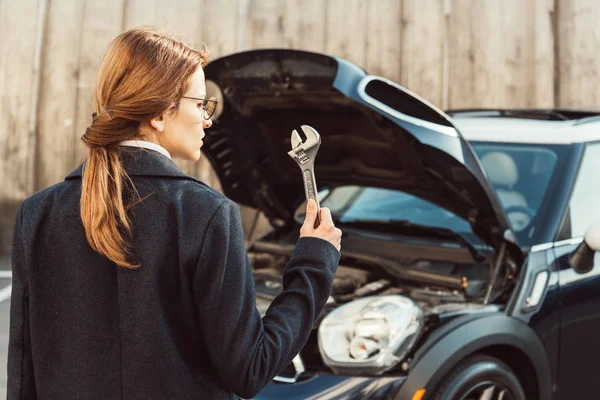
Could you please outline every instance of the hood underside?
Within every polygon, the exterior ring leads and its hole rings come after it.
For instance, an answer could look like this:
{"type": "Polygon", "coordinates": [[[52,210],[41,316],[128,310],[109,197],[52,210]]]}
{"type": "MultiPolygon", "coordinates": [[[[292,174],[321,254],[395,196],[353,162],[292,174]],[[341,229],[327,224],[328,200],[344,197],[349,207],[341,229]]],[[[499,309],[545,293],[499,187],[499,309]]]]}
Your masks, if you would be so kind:
{"type": "Polygon", "coordinates": [[[489,244],[497,248],[506,240],[514,242],[506,217],[472,150],[445,114],[427,102],[392,82],[373,76],[348,61],[320,54],[289,50],[257,50],[231,55],[211,62],[205,69],[209,89],[215,86],[223,105],[207,134],[203,150],[212,162],[227,196],[239,203],[260,209],[270,218],[290,219],[295,209],[304,199],[304,191],[300,169],[287,153],[291,148],[290,133],[302,125],[310,125],[320,133],[322,141],[315,162],[315,175],[318,189],[341,185],[359,185],[400,190],[415,195],[449,210],[470,222],[475,233],[489,244]]]}

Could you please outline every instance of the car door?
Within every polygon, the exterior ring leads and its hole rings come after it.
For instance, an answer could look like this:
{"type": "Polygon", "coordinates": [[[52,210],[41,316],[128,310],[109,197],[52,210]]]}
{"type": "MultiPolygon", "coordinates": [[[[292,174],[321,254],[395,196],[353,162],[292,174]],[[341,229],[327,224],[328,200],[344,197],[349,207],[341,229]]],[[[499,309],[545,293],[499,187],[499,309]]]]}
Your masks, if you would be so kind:
{"type": "Polygon", "coordinates": [[[578,175],[571,194],[563,224],[562,233],[566,232],[569,239],[556,243],[554,249],[554,271],[558,270],[561,326],[558,377],[558,398],[562,400],[596,398],[600,392],[599,362],[600,358],[600,252],[595,255],[593,269],[587,273],[581,274],[574,271],[569,262],[569,256],[582,240],[583,236],[589,225],[600,218],[600,181],[597,176],[600,169],[600,143],[591,143],[586,146],[578,175]]]}

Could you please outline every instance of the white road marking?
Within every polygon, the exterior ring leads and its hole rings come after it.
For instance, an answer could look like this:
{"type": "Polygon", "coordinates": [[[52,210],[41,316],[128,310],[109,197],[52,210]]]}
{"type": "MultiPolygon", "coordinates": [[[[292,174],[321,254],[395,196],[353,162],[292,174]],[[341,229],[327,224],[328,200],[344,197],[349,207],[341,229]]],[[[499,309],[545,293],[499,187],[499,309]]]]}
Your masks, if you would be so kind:
{"type": "Polygon", "coordinates": [[[0,270],[0,278],[12,278],[12,271],[8,270],[0,270]]]}
{"type": "Polygon", "coordinates": [[[12,285],[8,285],[8,286],[2,289],[0,289],[0,302],[1,302],[10,298],[11,295],[12,285]]]}

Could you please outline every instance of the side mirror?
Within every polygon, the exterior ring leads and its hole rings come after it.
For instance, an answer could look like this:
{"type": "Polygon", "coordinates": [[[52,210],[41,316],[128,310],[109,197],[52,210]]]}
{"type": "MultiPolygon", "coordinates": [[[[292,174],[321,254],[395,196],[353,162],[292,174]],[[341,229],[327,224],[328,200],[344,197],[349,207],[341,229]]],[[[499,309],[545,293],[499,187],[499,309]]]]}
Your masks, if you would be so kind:
{"type": "Polygon", "coordinates": [[[584,240],[582,242],[573,252],[570,256],[570,264],[576,272],[581,274],[589,272],[594,267],[594,256],[596,251],[600,251],[600,221],[597,221],[588,228],[584,236],[584,240]]]}

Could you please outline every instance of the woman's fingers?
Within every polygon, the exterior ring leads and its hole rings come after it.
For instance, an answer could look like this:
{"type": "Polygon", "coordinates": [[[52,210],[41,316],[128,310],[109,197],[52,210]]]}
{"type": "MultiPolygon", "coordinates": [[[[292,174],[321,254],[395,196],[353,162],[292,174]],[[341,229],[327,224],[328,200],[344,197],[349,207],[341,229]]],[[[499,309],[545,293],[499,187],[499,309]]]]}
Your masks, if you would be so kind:
{"type": "Polygon", "coordinates": [[[341,241],[342,231],[338,228],[335,227],[332,217],[330,209],[326,207],[324,207],[319,210],[320,216],[320,225],[316,228],[314,228],[314,224],[316,217],[317,209],[316,202],[310,198],[307,203],[307,208],[305,220],[300,230],[300,237],[317,237],[328,241],[338,249],[338,252],[341,248],[341,241]]]}

